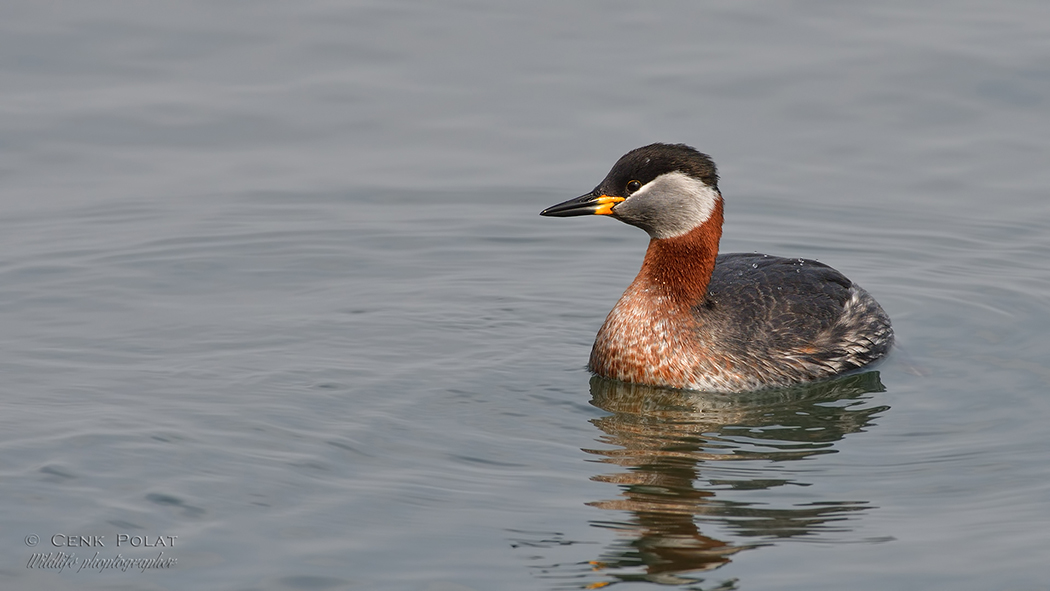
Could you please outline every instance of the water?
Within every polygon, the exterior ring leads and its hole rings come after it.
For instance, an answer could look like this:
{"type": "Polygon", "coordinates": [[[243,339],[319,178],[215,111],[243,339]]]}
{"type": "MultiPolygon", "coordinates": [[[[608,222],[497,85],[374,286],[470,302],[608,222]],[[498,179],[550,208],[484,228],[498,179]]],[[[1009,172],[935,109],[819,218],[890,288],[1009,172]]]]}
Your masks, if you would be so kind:
{"type": "Polygon", "coordinates": [[[1048,333],[1050,23],[1042,3],[1017,1],[866,5],[833,3],[397,3],[9,3],[0,22],[0,348],[2,589],[575,589],[613,584],[710,589],[1046,589],[1050,578],[1050,477],[1048,333]],[[872,372],[770,395],[732,397],[658,391],[593,380],[583,368],[596,329],[641,263],[645,233],[607,219],[540,219],[541,208],[590,190],[623,152],[652,141],[685,141],[715,156],[727,207],[723,250],[818,258],[870,290],[893,318],[900,347],[872,372]],[[175,558],[166,569],[112,562],[121,559],[175,558]],[[60,552],[75,565],[61,570],[32,556],[60,552]]]}

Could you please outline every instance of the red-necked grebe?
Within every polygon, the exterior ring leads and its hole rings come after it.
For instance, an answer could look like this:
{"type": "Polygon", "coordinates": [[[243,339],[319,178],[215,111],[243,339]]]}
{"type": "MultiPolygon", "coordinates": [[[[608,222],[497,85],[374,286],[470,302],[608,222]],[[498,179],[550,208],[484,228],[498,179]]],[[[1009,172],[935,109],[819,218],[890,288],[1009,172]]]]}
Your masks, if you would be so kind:
{"type": "Polygon", "coordinates": [[[597,375],[629,382],[684,389],[736,392],[783,386],[820,379],[864,366],[884,356],[894,342],[889,317],[869,294],[833,268],[813,260],[780,258],[761,254],[717,254],[723,219],[723,203],[712,158],[686,145],[654,144],[633,150],[620,158],[602,182],[590,193],[545,209],[540,215],[561,217],[596,214],[609,216],[645,230],[651,238],[640,272],[608,315],[595,340],[588,368],[597,375]]]}

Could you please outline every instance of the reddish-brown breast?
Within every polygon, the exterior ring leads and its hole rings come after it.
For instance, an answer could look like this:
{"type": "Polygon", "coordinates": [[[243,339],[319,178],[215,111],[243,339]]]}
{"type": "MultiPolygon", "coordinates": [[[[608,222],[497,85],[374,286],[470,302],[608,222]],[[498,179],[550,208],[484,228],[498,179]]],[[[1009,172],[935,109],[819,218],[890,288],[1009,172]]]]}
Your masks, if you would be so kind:
{"type": "Polygon", "coordinates": [[[734,360],[720,358],[704,337],[700,321],[693,312],[693,308],[702,302],[715,264],[723,219],[722,204],[719,199],[710,218],[700,226],[682,236],[651,240],[640,272],[609,314],[598,334],[590,357],[590,370],[600,375],[625,381],[681,388],[695,388],[709,381],[713,388],[732,377],[734,360]]]}

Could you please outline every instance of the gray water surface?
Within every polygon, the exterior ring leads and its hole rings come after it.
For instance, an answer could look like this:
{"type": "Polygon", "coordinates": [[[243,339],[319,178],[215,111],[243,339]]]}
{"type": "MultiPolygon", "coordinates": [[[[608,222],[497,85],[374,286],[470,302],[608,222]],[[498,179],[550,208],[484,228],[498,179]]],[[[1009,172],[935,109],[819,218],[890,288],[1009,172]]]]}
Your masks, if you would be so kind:
{"type": "Polygon", "coordinates": [[[0,19],[0,465],[0,589],[72,589],[577,589],[602,587],[716,589],[1046,589],[1050,583],[1050,368],[1050,198],[1050,14],[1041,2],[824,3],[820,2],[335,3],[313,2],[14,2],[0,19]],[[727,214],[722,250],[818,258],[867,288],[893,318],[899,347],[869,372],[791,390],[736,396],[668,391],[593,379],[584,368],[595,331],[641,264],[647,236],[611,219],[540,219],[543,207],[589,191],[623,152],[652,141],[689,142],[719,162],[727,214]],[[129,564],[161,555],[165,568],[129,564]]]}

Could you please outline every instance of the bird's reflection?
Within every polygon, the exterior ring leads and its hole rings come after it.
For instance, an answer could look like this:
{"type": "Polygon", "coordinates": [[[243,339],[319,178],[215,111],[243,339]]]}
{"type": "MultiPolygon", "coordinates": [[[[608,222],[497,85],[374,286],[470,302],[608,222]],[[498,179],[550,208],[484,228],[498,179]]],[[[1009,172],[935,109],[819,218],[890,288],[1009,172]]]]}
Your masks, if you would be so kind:
{"type": "Polygon", "coordinates": [[[886,406],[870,406],[865,393],[884,391],[877,372],[868,372],[810,385],[744,395],[725,395],[661,389],[595,378],[591,382],[592,404],[612,414],[591,421],[602,431],[600,449],[585,449],[600,461],[623,469],[596,476],[594,480],[617,484],[621,492],[617,498],[593,502],[592,506],[627,513],[592,525],[616,529],[623,535],[590,565],[607,579],[593,587],[620,581],[645,581],[669,584],[696,583],[695,573],[723,566],[736,552],[793,536],[824,538],[850,530],[849,514],[871,508],[864,500],[807,499],[805,504],[790,503],[790,487],[809,486],[795,461],[820,454],[835,453],[834,442],[867,426],[886,406]]]}

